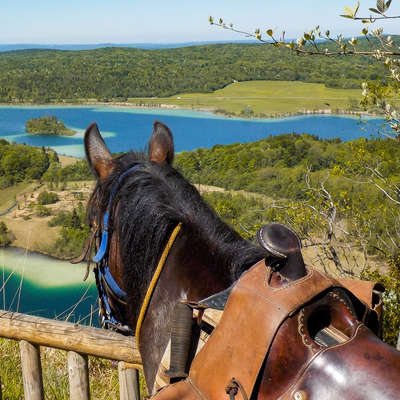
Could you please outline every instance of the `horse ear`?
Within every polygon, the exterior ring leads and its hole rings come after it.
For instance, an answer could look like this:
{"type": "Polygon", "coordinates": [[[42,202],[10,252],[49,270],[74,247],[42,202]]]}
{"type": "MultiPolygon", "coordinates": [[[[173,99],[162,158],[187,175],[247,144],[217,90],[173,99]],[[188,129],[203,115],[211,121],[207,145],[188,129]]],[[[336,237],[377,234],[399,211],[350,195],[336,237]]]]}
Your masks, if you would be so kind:
{"type": "Polygon", "coordinates": [[[172,133],[168,127],[162,123],[158,121],[154,121],[154,127],[152,135],[149,142],[149,156],[150,160],[161,164],[165,162],[172,164],[174,156],[174,146],[173,137],[172,133]]]}
{"type": "Polygon", "coordinates": [[[99,131],[98,127],[96,123],[92,123],[87,129],[84,136],[84,143],[86,156],[90,166],[94,174],[99,178],[103,180],[112,172],[115,166],[111,154],[106,145],[99,131]]]}

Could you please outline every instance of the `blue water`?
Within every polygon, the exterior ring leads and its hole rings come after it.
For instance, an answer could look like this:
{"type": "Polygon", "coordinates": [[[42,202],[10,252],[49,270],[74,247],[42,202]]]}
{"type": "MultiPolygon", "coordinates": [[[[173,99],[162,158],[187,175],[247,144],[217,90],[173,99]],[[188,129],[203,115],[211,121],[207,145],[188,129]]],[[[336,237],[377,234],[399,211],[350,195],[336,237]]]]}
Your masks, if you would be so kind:
{"type": "Polygon", "coordinates": [[[210,113],[185,110],[171,110],[100,107],[36,107],[0,107],[0,136],[12,142],[24,143],[36,146],[49,146],[61,154],[84,158],[84,152],[82,143],[84,130],[91,122],[96,121],[112,152],[126,151],[130,149],[143,150],[152,131],[153,120],[160,120],[168,125],[174,134],[176,151],[190,150],[202,147],[209,148],[217,144],[230,144],[236,142],[248,142],[258,140],[273,135],[296,132],[313,134],[323,138],[334,138],[339,137],[344,141],[352,140],[361,136],[368,137],[375,134],[382,125],[384,121],[378,118],[368,118],[364,123],[353,117],[320,115],[316,116],[305,116],[268,120],[254,120],[226,118],[215,116],[210,113]],[[46,135],[29,135],[25,133],[25,124],[30,118],[52,114],[66,123],[68,127],[77,131],[77,135],[70,137],[54,137],[46,135]]]}
{"type": "Polygon", "coordinates": [[[81,281],[87,267],[83,264],[75,265],[40,254],[26,251],[18,248],[1,248],[0,253],[0,309],[20,312],[44,317],[83,323],[98,326],[97,309],[97,291],[94,279],[92,272],[86,282],[81,281]]]}

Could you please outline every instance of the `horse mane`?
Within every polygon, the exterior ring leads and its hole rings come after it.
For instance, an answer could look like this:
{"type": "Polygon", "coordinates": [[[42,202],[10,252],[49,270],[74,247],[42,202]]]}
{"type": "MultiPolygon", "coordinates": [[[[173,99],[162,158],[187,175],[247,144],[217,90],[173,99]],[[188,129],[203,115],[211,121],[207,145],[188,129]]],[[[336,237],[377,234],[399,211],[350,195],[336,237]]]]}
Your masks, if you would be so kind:
{"type": "MultiPolygon", "coordinates": [[[[103,182],[99,181],[89,201],[89,221],[96,214],[97,224],[102,223],[98,218],[106,211],[111,188],[121,174],[134,164],[142,164],[141,168],[135,170],[126,176],[117,191],[114,203],[110,226],[118,232],[123,264],[128,267],[124,272],[124,281],[130,295],[129,303],[137,305],[141,303],[163,250],[173,229],[181,221],[183,230],[194,236],[195,241],[210,249],[214,262],[210,267],[216,269],[217,276],[229,285],[239,278],[242,272],[267,255],[263,249],[242,238],[234,229],[220,219],[212,209],[201,197],[198,191],[175,169],[167,164],[161,165],[148,161],[144,153],[129,152],[116,159],[116,166],[113,171],[103,182]]],[[[136,310],[130,310],[135,314],[136,310]]]]}

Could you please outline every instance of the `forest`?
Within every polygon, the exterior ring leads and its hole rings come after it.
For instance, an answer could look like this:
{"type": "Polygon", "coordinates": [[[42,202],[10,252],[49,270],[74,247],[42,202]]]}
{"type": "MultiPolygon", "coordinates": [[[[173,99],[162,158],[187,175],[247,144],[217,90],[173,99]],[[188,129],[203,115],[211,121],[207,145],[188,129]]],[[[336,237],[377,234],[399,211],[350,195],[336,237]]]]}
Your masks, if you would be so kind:
{"type": "Polygon", "coordinates": [[[0,139],[0,189],[4,189],[21,182],[37,179],[41,179],[42,175],[46,172],[50,165],[50,162],[58,160],[56,153],[52,150],[24,145],[25,144],[11,144],[4,139],[0,139]]]}
{"type": "MultiPolygon", "coordinates": [[[[359,88],[362,81],[374,81],[385,76],[384,66],[370,58],[362,57],[311,58],[296,55],[292,52],[260,44],[215,44],[180,48],[157,50],[147,50],[132,48],[108,48],[80,51],[40,50],[26,50],[0,53],[0,102],[7,103],[29,102],[38,103],[59,102],[63,101],[74,102],[92,99],[100,101],[125,101],[130,98],[168,96],[180,93],[200,92],[207,93],[222,88],[235,81],[270,80],[322,83],[329,87],[342,88],[359,88]]],[[[369,46],[365,39],[359,39],[359,50],[369,46]]],[[[395,42],[399,41],[399,37],[393,37],[395,42]]],[[[332,45],[326,43],[327,48],[332,45]]]]}

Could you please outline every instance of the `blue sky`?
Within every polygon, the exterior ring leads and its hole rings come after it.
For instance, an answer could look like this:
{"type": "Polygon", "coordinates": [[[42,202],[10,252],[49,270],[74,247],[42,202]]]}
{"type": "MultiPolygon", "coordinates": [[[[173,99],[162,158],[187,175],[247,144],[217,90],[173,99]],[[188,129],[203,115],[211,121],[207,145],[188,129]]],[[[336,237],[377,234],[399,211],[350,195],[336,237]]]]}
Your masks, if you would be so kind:
{"type": "MultiPolygon", "coordinates": [[[[209,16],[223,17],[226,22],[232,22],[236,27],[252,31],[258,27],[262,29],[269,28],[286,31],[286,37],[296,37],[318,24],[324,29],[329,29],[333,32],[340,32],[348,36],[358,35],[362,24],[339,17],[345,5],[354,6],[355,0],[316,1],[306,0],[288,0],[284,1],[254,0],[248,2],[235,0],[205,0],[201,1],[183,0],[107,0],[37,0],[2,0],[0,9],[2,14],[0,29],[0,43],[116,43],[149,42],[163,43],[217,40],[242,40],[242,36],[210,26],[207,21],[209,16]]],[[[400,33],[400,22],[395,21],[380,23],[388,33],[400,33]]],[[[361,0],[360,11],[369,15],[368,8],[376,5],[376,0],[361,0]]],[[[392,14],[400,15],[400,0],[394,0],[392,6],[392,14]]]]}

